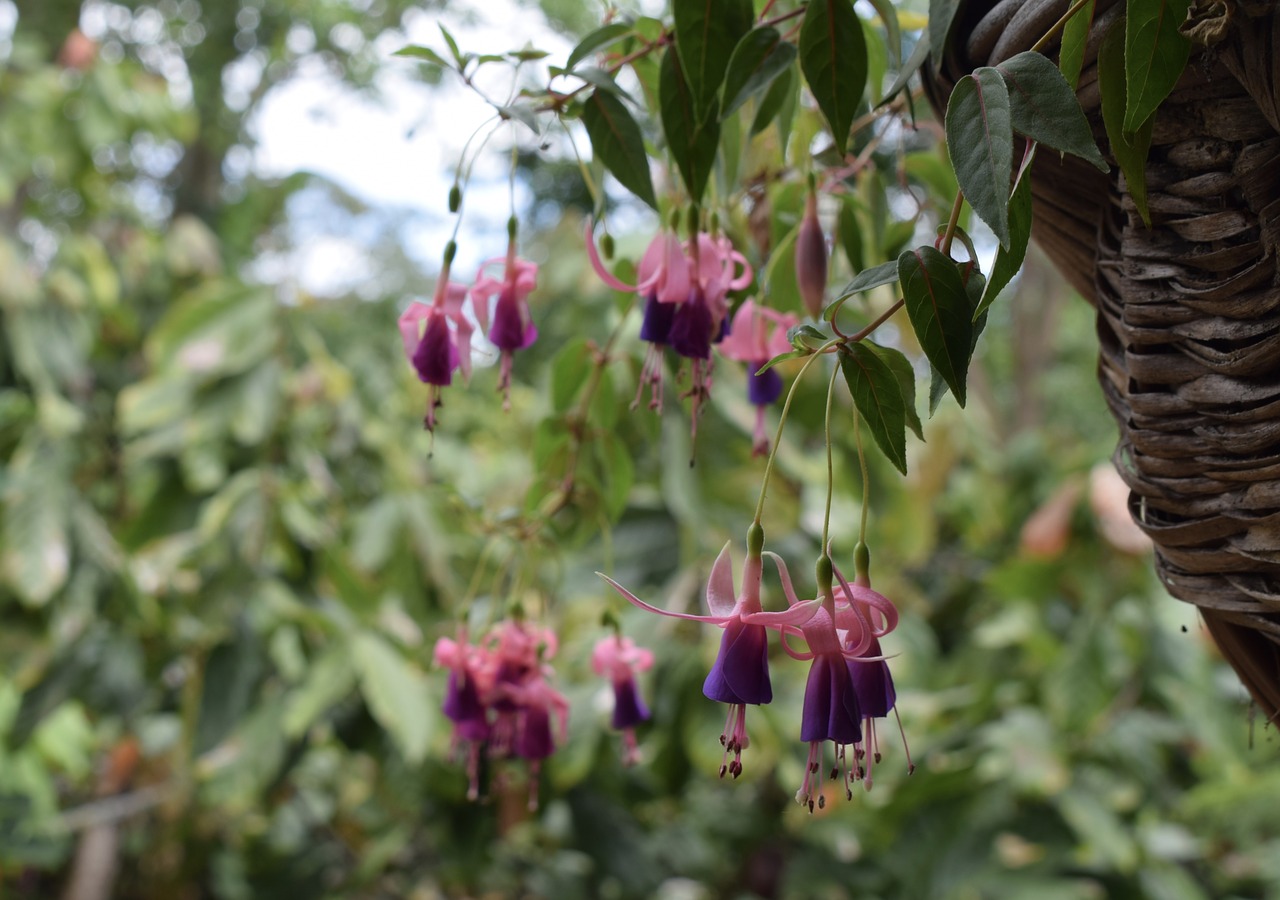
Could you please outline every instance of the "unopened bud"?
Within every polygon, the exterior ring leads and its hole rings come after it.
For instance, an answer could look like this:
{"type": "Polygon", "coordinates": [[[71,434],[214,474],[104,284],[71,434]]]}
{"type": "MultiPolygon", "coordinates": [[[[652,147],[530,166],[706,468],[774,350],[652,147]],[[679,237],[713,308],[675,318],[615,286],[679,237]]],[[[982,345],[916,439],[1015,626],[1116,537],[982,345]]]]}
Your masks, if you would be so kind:
{"type": "Polygon", "coordinates": [[[460,208],[462,196],[460,186],[455,182],[450,188],[448,200],[448,206],[450,213],[457,213],[460,208]]]}
{"type": "Polygon", "coordinates": [[[514,241],[518,232],[518,219],[513,215],[509,217],[507,225],[508,234],[510,239],[514,241]]]}
{"type": "Polygon", "coordinates": [[[748,556],[752,558],[757,558],[762,554],[765,539],[764,530],[758,522],[753,522],[749,528],[747,534],[747,548],[748,556]]]}
{"type": "Polygon", "coordinates": [[[614,253],[614,240],[611,234],[605,233],[602,237],[600,243],[600,247],[602,255],[605,260],[612,260],[614,253]]]}
{"type": "Polygon", "coordinates": [[[815,193],[810,192],[807,198],[805,210],[795,244],[795,258],[797,283],[805,309],[815,319],[822,313],[828,270],[826,243],[817,214],[815,193]]]}
{"type": "Polygon", "coordinates": [[[455,241],[451,240],[446,244],[444,254],[444,265],[447,266],[451,265],[456,255],[457,246],[455,241]]]}

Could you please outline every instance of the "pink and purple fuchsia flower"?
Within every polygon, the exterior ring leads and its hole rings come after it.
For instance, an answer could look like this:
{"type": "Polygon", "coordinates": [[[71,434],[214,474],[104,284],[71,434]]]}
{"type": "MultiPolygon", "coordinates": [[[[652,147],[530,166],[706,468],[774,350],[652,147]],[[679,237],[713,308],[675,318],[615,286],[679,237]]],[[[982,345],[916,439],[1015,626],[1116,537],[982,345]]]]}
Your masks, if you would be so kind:
{"type": "Polygon", "coordinates": [[[788,330],[799,322],[796,316],[777,312],[748,298],[739,308],[733,318],[729,335],[721,342],[720,351],[725,357],[745,363],[747,367],[747,391],[749,400],[756,408],[756,417],[753,435],[753,456],[767,455],[770,443],[765,424],[765,409],[781,396],[783,385],[782,377],[775,368],[758,372],[769,360],[792,349],[786,337],[788,330]]]}
{"type": "Polygon", "coordinates": [[[759,553],[749,553],[744,563],[742,593],[735,596],[731,557],[726,543],[712,568],[706,591],[706,598],[711,614],[704,616],[663,610],[646,603],[606,576],[601,575],[621,596],[640,608],[666,616],[714,624],[724,629],[719,654],[704,683],[703,692],[707,698],[730,705],[728,717],[720,739],[725,751],[720,771],[721,777],[730,772],[735,778],[742,773],[741,754],[750,745],[746,727],[746,705],[768,704],[773,698],[768,666],[768,644],[765,626],[751,622],[751,617],[761,611],[760,594],[762,563],[759,553]]]}
{"type": "Polygon", "coordinates": [[[471,336],[473,327],[462,311],[468,289],[449,280],[449,272],[453,249],[452,242],[446,252],[445,263],[436,286],[434,299],[430,305],[415,300],[401,315],[398,322],[406,357],[422,382],[428,385],[427,410],[424,417],[424,427],[433,432],[436,422],[436,410],[441,404],[441,388],[451,385],[454,371],[461,370],[464,379],[469,378],[471,369],[471,336]]]}
{"type": "Polygon", "coordinates": [[[637,725],[649,720],[651,714],[640,696],[635,677],[653,666],[654,656],[650,650],[635,645],[632,639],[614,633],[597,642],[592,652],[592,669],[598,675],[609,678],[613,688],[615,701],[610,725],[623,734],[623,764],[632,765],[638,761],[638,749],[634,730],[637,725]]]}
{"type": "Polygon", "coordinates": [[[536,286],[538,264],[517,258],[515,237],[513,228],[506,256],[484,261],[471,292],[472,305],[476,319],[490,341],[502,353],[498,387],[504,396],[504,408],[509,408],[509,394],[513,351],[528,348],[537,339],[537,329],[533,323],[528,304],[528,296],[536,286]],[[486,273],[486,269],[496,264],[503,265],[502,275],[500,279],[486,273]],[[491,322],[489,306],[493,295],[497,296],[491,322]]]}

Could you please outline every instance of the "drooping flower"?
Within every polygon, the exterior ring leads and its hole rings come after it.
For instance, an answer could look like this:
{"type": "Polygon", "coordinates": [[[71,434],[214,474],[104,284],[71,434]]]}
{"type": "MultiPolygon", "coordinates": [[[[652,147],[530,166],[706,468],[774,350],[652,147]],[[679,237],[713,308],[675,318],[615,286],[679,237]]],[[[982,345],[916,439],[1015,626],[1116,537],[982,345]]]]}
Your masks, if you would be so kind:
{"type": "Polygon", "coordinates": [[[816,196],[811,187],[807,197],[805,209],[795,243],[795,260],[797,284],[804,305],[810,316],[816,319],[821,314],[828,275],[828,259],[825,239],[817,214],[816,196]]]}
{"type": "Polygon", "coordinates": [[[549,666],[541,666],[523,682],[502,684],[496,688],[504,700],[515,708],[515,727],[510,753],[527,761],[529,769],[529,810],[535,810],[538,805],[538,784],[542,760],[551,755],[558,744],[564,744],[567,740],[569,703],[565,697],[550,684],[552,672],[549,666]],[[553,732],[553,715],[557,726],[553,732]]]}
{"type": "Polygon", "coordinates": [[[614,690],[615,702],[610,726],[623,733],[623,762],[627,765],[634,764],[639,757],[634,730],[635,726],[649,719],[651,714],[640,696],[636,682],[636,675],[651,668],[654,660],[653,653],[648,649],[636,646],[631,639],[615,634],[604,637],[595,644],[592,655],[592,667],[597,675],[608,677],[614,690]]]}
{"type": "Polygon", "coordinates": [[[584,236],[589,258],[595,271],[606,285],[618,291],[638,294],[645,302],[639,338],[649,344],[643,365],[633,409],[638,406],[646,384],[650,391],[649,407],[656,410],[662,406],[662,367],[663,349],[668,343],[676,309],[688,297],[690,280],[689,267],[678,237],[670,232],[662,231],[653,238],[642,258],[637,271],[637,282],[634,286],[620,280],[609,271],[599,256],[592,234],[592,221],[587,219],[584,236]]]}
{"type": "Polygon", "coordinates": [[[782,314],[748,298],[734,315],[729,334],[720,345],[721,355],[747,364],[747,396],[756,409],[756,418],[753,436],[753,455],[763,455],[769,452],[769,440],[765,425],[765,409],[782,395],[783,381],[776,369],[771,368],[760,374],[758,370],[774,357],[790,351],[791,347],[786,338],[787,331],[797,323],[797,317],[792,314],[782,314]]]}
{"type": "Polygon", "coordinates": [[[469,782],[468,797],[474,801],[479,795],[480,754],[491,733],[488,700],[492,694],[494,671],[488,653],[480,646],[469,644],[463,636],[458,642],[444,636],[438,639],[433,652],[434,664],[449,670],[449,677],[443,709],[444,713],[454,724],[453,742],[456,748],[465,754],[469,782]]]}
{"type": "Polygon", "coordinates": [[[714,624],[724,629],[718,656],[704,682],[703,693],[710,699],[730,705],[728,717],[720,739],[725,750],[720,771],[721,777],[730,772],[735,778],[742,773],[741,754],[749,745],[745,719],[747,706],[771,703],[772,694],[767,655],[767,633],[764,625],[751,623],[751,617],[762,610],[760,599],[762,560],[759,553],[749,553],[744,562],[742,592],[735,595],[730,545],[726,544],[713,565],[706,589],[706,599],[711,615],[699,615],[662,610],[643,601],[611,579],[598,572],[621,596],[640,608],[666,616],[714,624]]]}
{"type": "Polygon", "coordinates": [[[398,322],[406,356],[421,381],[428,385],[428,401],[423,423],[428,431],[433,431],[436,423],[436,410],[441,404],[441,388],[451,384],[454,370],[461,370],[464,378],[469,378],[471,367],[470,339],[473,328],[462,311],[467,292],[466,288],[448,280],[449,267],[446,263],[437,282],[434,299],[430,305],[415,300],[400,316],[398,322]]]}
{"type": "Polygon", "coordinates": [[[509,393],[513,351],[527,348],[536,340],[537,330],[532,320],[528,304],[528,296],[536,286],[538,264],[517,258],[515,236],[511,235],[506,256],[487,260],[482,264],[471,293],[474,314],[482,329],[502,354],[498,388],[504,393],[504,408],[509,408],[509,393]],[[502,275],[500,279],[486,273],[486,268],[499,263],[503,265],[502,275]],[[497,298],[490,323],[489,300],[496,294],[497,298]]]}

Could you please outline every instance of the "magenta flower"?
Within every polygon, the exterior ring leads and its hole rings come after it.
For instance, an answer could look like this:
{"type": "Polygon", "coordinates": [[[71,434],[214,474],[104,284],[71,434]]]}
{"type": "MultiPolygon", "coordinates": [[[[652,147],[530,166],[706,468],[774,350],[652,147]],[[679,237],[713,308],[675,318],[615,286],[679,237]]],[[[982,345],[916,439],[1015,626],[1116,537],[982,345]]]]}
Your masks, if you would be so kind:
{"type": "Polygon", "coordinates": [[[507,256],[488,260],[482,264],[471,292],[473,310],[482,330],[501,353],[501,365],[498,388],[504,393],[504,408],[509,408],[509,392],[513,351],[527,348],[536,340],[537,330],[532,321],[528,303],[528,296],[536,286],[538,264],[516,258],[516,247],[514,238],[509,241],[507,256]],[[501,280],[485,273],[485,268],[500,262],[504,267],[501,280]],[[490,325],[489,299],[496,294],[497,298],[490,325]]]}
{"type": "Polygon", "coordinates": [[[433,652],[434,664],[450,670],[443,711],[454,724],[453,742],[455,750],[464,754],[469,783],[468,798],[474,800],[479,797],[480,754],[491,734],[488,699],[492,692],[494,674],[490,656],[484,648],[467,643],[464,635],[460,643],[445,637],[438,639],[433,652]]]}
{"type": "Polygon", "coordinates": [[[639,694],[636,682],[636,675],[651,668],[654,660],[653,653],[648,649],[636,646],[632,640],[615,634],[606,637],[597,642],[592,652],[592,667],[596,674],[609,678],[614,690],[615,702],[610,726],[623,733],[623,762],[627,765],[634,764],[639,757],[634,731],[635,726],[649,719],[650,714],[639,694]]]}
{"type": "Polygon", "coordinates": [[[636,285],[626,284],[611,273],[600,258],[592,236],[592,221],[587,219],[584,237],[590,262],[602,281],[614,290],[637,294],[645,300],[640,338],[650,344],[642,368],[633,408],[639,405],[645,386],[650,388],[649,408],[658,409],[662,404],[662,364],[663,348],[667,345],[676,310],[689,294],[690,278],[689,266],[678,238],[674,234],[663,231],[653,238],[639,264],[636,285]]]}
{"type": "Polygon", "coordinates": [[[461,311],[468,289],[449,281],[447,265],[437,283],[434,301],[429,305],[415,300],[402,314],[398,321],[406,356],[421,381],[428,385],[428,401],[424,424],[428,431],[433,431],[436,420],[435,411],[441,404],[441,388],[452,383],[453,372],[460,369],[465,379],[469,377],[471,369],[470,339],[473,328],[461,311]]]}
{"type": "Polygon", "coordinates": [[[719,348],[722,355],[747,364],[747,396],[756,409],[756,418],[753,436],[753,455],[768,454],[770,444],[765,425],[765,408],[781,396],[783,381],[775,367],[761,373],[757,371],[774,357],[788,352],[792,349],[786,338],[788,330],[799,321],[793,314],[782,314],[748,298],[733,316],[732,329],[719,348]]]}
{"type": "Polygon", "coordinates": [[[717,625],[724,629],[718,656],[704,683],[703,692],[707,698],[730,705],[729,714],[720,739],[725,749],[720,774],[732,773],[735,778],[742,773],[741,754],[749,745],[745,719],[747,705],[767,704],[773,699],[768,667],[766,627],[751,620],[761,612],[760,592],[762,572],[762,557],[749,554],[744,562],[742,593],[735,596],[731,557],[726,543],[712,568],[705,595],[711,615],[700,615],[672,612],[649,605],[603,574],[597,573],[631,603],[645,610],[667,616],[717,625]],[[732,761],[727,758],[730,751],[735,755],[732,761]]]}
{"type": "Polygon", "coordinates": [[[527,679],[520,684],[500,684],[497,688],[505,700],[511,703],[516,710],[514,738],[511,747],[511,754],[527,761],[530,774],[528,809],[533,810],[538,807],[538,780],[542,761],[553,753],[558,743],[563,745],[567,740],[569,703],[563,695],[552,687],[548,679],[552,674],[550,667],[542,666],[527,679]],[[557,727],[554,734],[552,723],[554,715],[557,727]]]}

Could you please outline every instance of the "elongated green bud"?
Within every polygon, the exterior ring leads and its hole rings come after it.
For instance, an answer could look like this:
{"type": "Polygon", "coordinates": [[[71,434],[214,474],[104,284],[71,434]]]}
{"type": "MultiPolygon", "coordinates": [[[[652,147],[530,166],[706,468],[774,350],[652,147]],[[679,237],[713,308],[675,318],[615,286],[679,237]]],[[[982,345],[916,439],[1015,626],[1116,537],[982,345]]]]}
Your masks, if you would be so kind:
{"type": "Polygon", "coordinates": [[[450,213],[456,214],[460,208],[462,196],[460,186],[455,182],[451,187],[448,199],[448,206],[450,213]]]}
{"type": "Polygon", "coordinates": [[[444,264],[446,267],[451,265],[456,255],[457,246],[455,241],[451,240],[446,244],[444,255],[444,264]]]}
{"type": "Polygon", "coordinates": [[[600,243],[601,254],[605,260],[612,260],[614,253],[614,240],[611,234],[605,233],[602,237],[600,243]]]}
{"type": "Polygon", "coordinates": [[[765,537],[764,530],[758,522],[753,522],[749,528],[747,534],[747,552],[749,557],[753,558],[757,558],[761,556],[763,549],[765,537]]]}
{"type": "Polygon", "coordinates": [[[516,238],[518,231],[518,219],[513,215],[509,217],[507,225],[508,234],[510,239],[514,241],[516,238]]]}
{"type": "Polygon", "coordinates": [[[817,584],[819,589],[819,593],[823,595],[830,594],[832,590],[833,578],[833,565],[829,556],[824,553],[818,560],[815,567],[817,584]]]}
{"type": "Polygon", "coordinates": [[[695,239],[699,231],[700,221],[700,210],[697,204],[690,206],[687,212],[687,231],[690,239],[695,239]]]}

